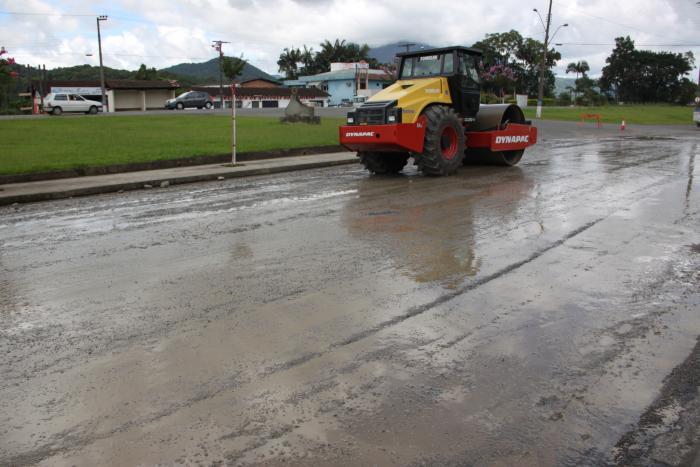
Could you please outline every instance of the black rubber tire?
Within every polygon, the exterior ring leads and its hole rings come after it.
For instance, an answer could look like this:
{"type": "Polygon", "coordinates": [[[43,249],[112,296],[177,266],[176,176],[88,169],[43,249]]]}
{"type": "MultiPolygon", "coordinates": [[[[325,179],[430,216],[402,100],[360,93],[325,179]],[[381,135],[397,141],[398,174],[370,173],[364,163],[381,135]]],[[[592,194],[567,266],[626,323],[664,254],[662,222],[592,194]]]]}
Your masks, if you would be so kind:
{"type": "Polygon", "coordinates": [[[464,160],[464,165],[484,165],[507,166],[514,166],[518,164],[522,158],[525,150],[501,151],[493,152],[487,149],[481,148],[477,149],[473,148],[467,150],[464,160]]]}
{"type": "Polygon", "coordinates": [[[88,114],[90,114],[94,115],[98,113],[98,110],[96,106],[91,106],[89,109],[88,114]]]}
{"type": "Polygon", "coordinates": [[[696,125],[699,129],[700,127],[700,122],[696,122],[696,125]]]}
{"type": "Polygon", "coordinates": [[[208,111],[209,110],[212,108],[212,104],[211,102],[207,102],[205,105],[205,107],[208,111]]]}
{"type": "Polygon", "coordinates": [[[56,115],[57,116],[62,114],[62,108],[60,107],[54,107],[51,112],[52,115],[56,115]]]}
{"type": "Polygon", "coordinates": [[[184,108],[184,104],[182,102],[178,102],[176,105],[176,108],[179,110],[183,110],[184,108]]]}
{"type": "Polygon", "coordinates": [[[435,105],[427,108],[423,113],[426,119],[426,128],[423,152],[415,155],[417,167],[426,175],[433,176],[447,176],[455,173],[462,164],[465,153],[465,138],[463,126],[456,112],[451,108],[440,105],[435,105]],[[456,143],[455,151],[450,151],[452,157],[445,157],[445,133],[450,131],[450,127],[454,132],[452,137],[457,139],[451,143],[456,143]]]}
{"type": "Polygon", "coordinates": [[[377,174],[394,174],[400,172],[407,163],[410,156],[408,153],[392,152],[371,152],[359,152],[360,161],[365,168],[372,173],[377,174]]]}

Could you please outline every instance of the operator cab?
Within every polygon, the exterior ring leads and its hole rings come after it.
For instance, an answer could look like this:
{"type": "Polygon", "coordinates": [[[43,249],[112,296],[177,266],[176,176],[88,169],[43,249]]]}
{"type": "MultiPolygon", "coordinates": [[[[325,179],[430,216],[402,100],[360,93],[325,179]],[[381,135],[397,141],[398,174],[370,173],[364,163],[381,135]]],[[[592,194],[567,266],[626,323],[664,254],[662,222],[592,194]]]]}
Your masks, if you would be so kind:
{"type": "Polygon", "coordinates": [[[398,80],[410,80],[441,76],[447,79],[454,110],[467,122],[473,121],[479,109],[481,87],[478,71],[483,53],[476,49],[458,46],[456,47],[437,48],[396,54],[400,60],[398,80]]]}

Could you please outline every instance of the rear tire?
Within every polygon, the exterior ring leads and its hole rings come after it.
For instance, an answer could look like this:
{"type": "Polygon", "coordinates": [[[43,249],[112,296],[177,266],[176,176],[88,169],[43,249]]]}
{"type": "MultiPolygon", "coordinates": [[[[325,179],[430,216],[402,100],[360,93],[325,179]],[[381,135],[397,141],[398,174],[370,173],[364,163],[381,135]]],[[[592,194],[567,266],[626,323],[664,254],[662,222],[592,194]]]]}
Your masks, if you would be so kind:
{"type": "Polygon", "coordinates": [[[422,113],[426,120],[426,128],[423,152],[416,155],[416,162],[419,168],[425,175],[434,176],[447,176],[455,173],[462,164],[465,153],[465,138],[463,126],[456,112],[451,108],[440,105],[433,105],[422,113]]]}
{"type": "Polygon", "coordinates": [[[208,111],[209,110],[212,108],[212,104],[211,102],[207,102],[205,105],[205,107],[208,111]]]}
{"type": "Polygon", "coordinates": [[[51,112],[52,115],[56,115],[57,116],[62,114],[62,108],[60,107],[54,107],[52,111],[51,112]]]}
{"type": "Polygon", "coordinates": [[[408,153],[378,152],[359,152],[360,161],[367,170],[375,174],[394,174],[400,172],[407,163],[410,156],[408,153]]]}

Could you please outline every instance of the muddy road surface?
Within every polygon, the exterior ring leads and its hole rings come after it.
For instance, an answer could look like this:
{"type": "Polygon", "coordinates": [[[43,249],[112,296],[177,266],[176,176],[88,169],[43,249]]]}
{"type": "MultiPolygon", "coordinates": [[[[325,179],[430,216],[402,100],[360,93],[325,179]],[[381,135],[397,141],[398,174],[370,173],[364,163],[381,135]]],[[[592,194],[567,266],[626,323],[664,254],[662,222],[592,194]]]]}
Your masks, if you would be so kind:
{"type": "Polygon", "coordinates": [[[424,178],[411,167],[401,177],[369,177],[358,165],[3,208],[0,217],[0,465],[416,465],[698,465],[700,345],[700,137],[691,133],[649,135],[586,132],[555,124],[517,168],[467,167],[451,178],[424,178]]]}

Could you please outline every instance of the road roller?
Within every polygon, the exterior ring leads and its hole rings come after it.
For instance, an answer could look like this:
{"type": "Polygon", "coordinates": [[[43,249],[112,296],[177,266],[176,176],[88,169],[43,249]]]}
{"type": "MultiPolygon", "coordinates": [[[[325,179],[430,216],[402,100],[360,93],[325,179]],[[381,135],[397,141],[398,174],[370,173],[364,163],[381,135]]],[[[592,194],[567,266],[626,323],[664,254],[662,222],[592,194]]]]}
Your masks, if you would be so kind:
{"type": "Polygon", "coordinates": [[[511,104],[480,105],[481,87],[479,73],[483,53],[476,49],[459,46],[427,49],[399,54],[398,80],[390,86],[376,93],[360,106],[347,114],[347,123],[339,128],[339,144],[356,153],[365,168],[375,174],[399,173],[412,156],[419,170],[430,176],[444,176],[454,174],[462,165],[474,163],[513,166],[521,160],[525,148],[537,142],[537,129],[525,118],[521,108],[511,104]]]}

